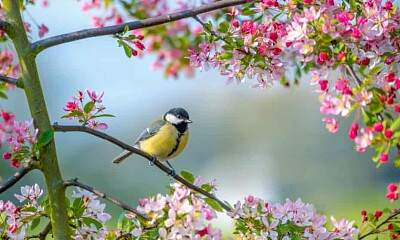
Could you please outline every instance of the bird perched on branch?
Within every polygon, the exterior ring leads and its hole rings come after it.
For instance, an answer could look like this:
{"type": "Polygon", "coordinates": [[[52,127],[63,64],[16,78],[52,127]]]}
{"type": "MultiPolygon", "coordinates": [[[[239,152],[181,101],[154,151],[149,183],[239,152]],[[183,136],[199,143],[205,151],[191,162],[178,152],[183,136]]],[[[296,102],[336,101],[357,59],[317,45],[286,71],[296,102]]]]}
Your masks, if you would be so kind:
{"type": "MultiPolygon", "coordinates": [[[[174,174],[174,169],[168,161],[169,160],[174,158],[180,154],[186,146],[188,139],[188,124],[193,122],[189,118],[188,112],[182,108],[172,108],[160,118],[152,123],[152,124],[149,128],[145,129],[135,142],[133,146],[153,156],[160,161],[166,161],[171,168],[174,174]]],[[[134,153],[129,151],[125,151],[120,154],[111,161],[118,164],[134,153]]]]}

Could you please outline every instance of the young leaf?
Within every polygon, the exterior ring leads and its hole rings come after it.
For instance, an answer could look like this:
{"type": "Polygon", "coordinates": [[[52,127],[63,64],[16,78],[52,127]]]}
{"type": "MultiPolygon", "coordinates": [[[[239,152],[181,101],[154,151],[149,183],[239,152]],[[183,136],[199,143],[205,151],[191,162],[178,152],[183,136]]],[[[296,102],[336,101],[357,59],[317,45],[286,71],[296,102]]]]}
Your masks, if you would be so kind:
{"type": "Polygon", "coordinates": [[[53,138],[54,137],[54,133],[53,129],[49,129],[51,130],[43,131],[45,132],[41,133],[38,139],[37,147],[38,146],[40,148],[45,146],[50,143],[50,142],[53,138]]]}
{"type": "Polygon", "coordinates": [[[215,199],[208,198],[204,198],[204,200],[210,207],[219,212],[223,212],[223,210],[219,203],[214,200],[215,199]]]}
{"type": "Polygon", "coordinates": [[[110,114],[99,114],[101,115],[97,115],[90,117],[93,119],[101,117],[116,117],[114,115],[110,114]]]}
{"type": "Polygon", "coordinates": [[[99,229],[103,227],[102,223],[101,223],[98,221],[92,218],[87,217],[83,217],[82,219],[85,224],[86,225],[90,227],[92,223],[93,224],[95,225],[97,229],[99,229]]]}
{"type": "Polygon", "coordinates": [[[131,58],[132,56],[132,50],[130,46],[123,42],[122,41],[122,45],[124,49],[125,53],[128,58],[131,58]]]}
{"type": "Polygon", "coordinates": [[[34,230],[40,223],[41,218],[40,217],[36,217],[38,218],[33,219],[31,225],[31,230],[34,230]]]}
{"type": "Polygon", "coordinates": [[[84,111],[87,115],[89,113],[93,110],[95,103],[93,101],[89,101],[91,102],[86,103],[84,107],[84,111]]]}
{"type": "Polygon", "coordinates": [[[190,173],[185,171],[181,171],[181,176],[186,180],[191,183],[193,183],[195,179],[193,175],[190,173]]]}

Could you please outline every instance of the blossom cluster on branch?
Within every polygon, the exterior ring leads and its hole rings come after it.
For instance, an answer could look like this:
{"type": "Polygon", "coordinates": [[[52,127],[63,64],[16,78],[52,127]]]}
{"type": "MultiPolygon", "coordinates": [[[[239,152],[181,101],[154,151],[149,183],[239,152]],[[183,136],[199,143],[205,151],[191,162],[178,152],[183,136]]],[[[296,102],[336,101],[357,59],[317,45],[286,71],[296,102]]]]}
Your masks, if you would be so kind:
{"type": "MultiPolygon", "coordinates": [[[[20,167],[21,163],[26,163],[30,162],[32,158],[37,158],[38,154],[39,146],[37,137],[38,129],[32,129],[32,121],[27,121],[19,122],[15,121],[15,115],[9,112],[3,110],[1,111],[0,126],[0,146],[2,146],[6,141],[9,145],[10,151],[3,154],[3,159],[11,161],[11,166],[16,168],[20,167]]],[[[40,142],[44,143],[43,140],[40,142]]]]}
{"type": "Polygon", "coordinates": [[[104,130],[108,128],[108,126],[106,123],[102,123],[97,121],[98,118],[107,117],[115,117],[110,114],[105,114],[102,112],[106,109],[104,105],[101,104],[104,93],[98,94],[94,91],[91,91],[87,89],[83,92],[79,90],[76,95],[72,97],[73,101],[69,101],[63,109],[68,113],[61,118],[74,119],[78,119],[79,122],[83,124],[83,126],[88,126],[89,128],[96,129],[104,130]],[[89,101],[85,103],[84,102],[87,93],[89,101]]]}

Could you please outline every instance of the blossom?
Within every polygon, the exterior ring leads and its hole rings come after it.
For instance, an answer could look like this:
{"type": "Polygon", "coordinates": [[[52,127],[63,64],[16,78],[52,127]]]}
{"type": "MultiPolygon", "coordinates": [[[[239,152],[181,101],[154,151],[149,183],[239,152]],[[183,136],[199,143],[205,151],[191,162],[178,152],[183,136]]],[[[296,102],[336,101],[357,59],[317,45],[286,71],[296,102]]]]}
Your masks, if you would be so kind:
{"type": "Polygon", "coordinates": [[[33,186],[25,185],[27,186],[21,187],[21,195],[15,194],[13,195],[21,202],[22,202],[26,200],[30,201],[34,204],[36,205],[37,201],[38,198],[42,196],[43,192],[43,191],[39,186],[38,184],[34,184],[33,186]]]}
{"type": "Polygon", "coordinates": [[[40,38],[43,38],[45,34],[49,32],[49,30],[47,26],[43,24],[39,26],[39,33],[38,33],[40,38]]]}
{"type": "Polygon", "coordinates": [[[373,138],[373,134],[372,129],[367,127],[368,128],[361,128],[361,135],[354,138],[356,139],[354,139],[356,146],[356,150],[360,152],[364,152],[366,149],[371,143],[373,138]]]}
{"type": "Polygon", "coordinates": [[[95,91],[91,91],[87,89],[86,88],[86,92],[91,100],[96,103],[96,102],[98,103],[102,103],[102,99],[104,95],[104,90],[99,96],[95,91]]]}
{"type": "Polygon", "coordinates": [[[323,118],[322,121],[326,122],[326,127],[330,133],[334,133],[337,132],[338,128],[338,121],[334,118],[323,118]]]}

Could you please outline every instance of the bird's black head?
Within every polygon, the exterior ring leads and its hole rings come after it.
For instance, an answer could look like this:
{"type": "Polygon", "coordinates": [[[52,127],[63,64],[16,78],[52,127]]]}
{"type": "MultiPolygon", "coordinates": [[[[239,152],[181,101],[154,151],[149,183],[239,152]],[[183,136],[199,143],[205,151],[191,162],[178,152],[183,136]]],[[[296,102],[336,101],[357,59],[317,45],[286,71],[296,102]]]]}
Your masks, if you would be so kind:
{"type": "Polygon", "coordinates": [[[164,116],[164,120],[172,124],[177,127],[180,132],[186,130],[188,123],[192,123],[193,122],[189,119],[189,115],[188,113],[185,109],[181,108],[173,108],[166,112],[164,116]]]}

